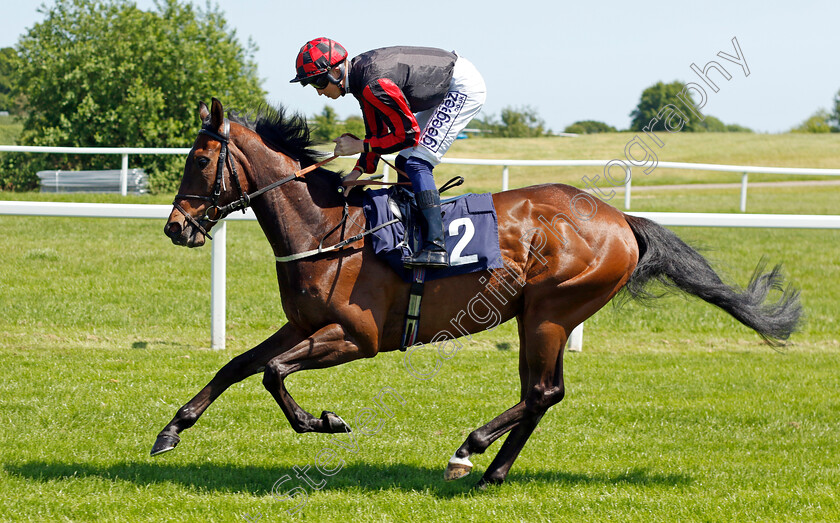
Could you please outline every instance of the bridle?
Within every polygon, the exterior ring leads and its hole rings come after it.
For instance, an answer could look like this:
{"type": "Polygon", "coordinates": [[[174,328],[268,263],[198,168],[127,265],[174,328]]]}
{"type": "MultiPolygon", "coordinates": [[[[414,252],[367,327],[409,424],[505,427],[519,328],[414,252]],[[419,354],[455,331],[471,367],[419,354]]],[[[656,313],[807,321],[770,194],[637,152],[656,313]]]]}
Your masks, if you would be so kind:
{"type": "MultiPolygon", "coordinates": [[[[296,170],[293,174],[285,177],[251,193],[246,193],[242,186],[232,157],[229,153],[230,131],[230,121],[225,117],[221,134],[203,127],[199,132],[212,138],[221,144],[212,196],[188,194],[177,194],[173,202],[174,208],[184,215],[185,219],[204,234],[207,238],[214,239],[202,225],[208,223],[216,223],[237,210],[245,211],[250,205],[252,200],[266,192],[298,178],[305,180],[304,175],[337,158],[336,154],[307,167],[296,170]],[[224,186],[224,169],[226,164],[229,168],[230,176],[240,195],[238,199],[224,206],[218,206],[224,186]],[[184,210],[178,200],[196,199],[206,201],[210,203],[202,218],[196,219],[184,210]]],[[[283,263],[302,259],[341,249],[383,228],[398,222],[399,218],[392,219],[328,247],[324,246],[324,241],[347,221],[349,214],[346,193],[342,192],[345,196],[343,216],[339,223],[323,236],[319,243],[318,248],[286,256],[275,257],[277,262],[283,263]]],[[[408,185],[407,182],[388,183],[370,180],[358,180],[348,183],[349,186],[374,184],[379,185],[408,185]]],[[[397,172],[405,176],[405,173],[389,163],[397,172]]],[[[457,185],[463,182],[463,177],[457,185]]]]}
{"type": "Polygon", "coordinates": [[[206,135],[219,142],[221,147],[217,163],[216,175],[211,196],[188,194],[177,194],[172,205],[194,226],[208,238],[213,239],[203,225],[207,223],[215,223],[223,219],[230,214],[239,210],[243,212],[250,206],[252,200],[266,192],[282,185],[320,167],[337,157],[333,156],[305,168],[299,169],[292,174],[251,193],[246,193],[241,184],[233,158],[229,153],[229,146],[230,121],[225,117],[221,134],[203,127],[198,133],[206,135]],[[224,170],[226,164],[239,194],[239,198],[224,206],[219,206],[219,202],[224,185],[224,170]],[[203,216],[198,220],[185,211],[178,202],[186,199],[199,199],[210,203],[203,216]]]}

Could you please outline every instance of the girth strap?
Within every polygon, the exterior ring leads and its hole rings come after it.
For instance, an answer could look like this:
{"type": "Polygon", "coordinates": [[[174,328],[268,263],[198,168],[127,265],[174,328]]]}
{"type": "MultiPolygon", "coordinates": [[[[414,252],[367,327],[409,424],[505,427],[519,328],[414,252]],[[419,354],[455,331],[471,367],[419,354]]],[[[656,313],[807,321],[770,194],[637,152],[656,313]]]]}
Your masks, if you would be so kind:
{"type": "Polygon", "coordinates": [[[276,261],[283,263],[297,260],[340,249],[357,241],[370,234],[399,221],[399,219],[395,218],[375,227],[364,231],[363,232],[329,247],[324,247],[321,245],[316,249],[311,250],[291,255],[279,257],[275,257],[276,261]]]}
{"type": "Polygon", "coordinates": [[[413,281],[410,287],[409,294],[409,303],[407,309],[402,344],[400,350],[404,351],[415,343],[419,329],[420,313],[421,303],[424,291],[425,273],[426,271],[424,267],[418,267],[413,269],[413,281]]]}

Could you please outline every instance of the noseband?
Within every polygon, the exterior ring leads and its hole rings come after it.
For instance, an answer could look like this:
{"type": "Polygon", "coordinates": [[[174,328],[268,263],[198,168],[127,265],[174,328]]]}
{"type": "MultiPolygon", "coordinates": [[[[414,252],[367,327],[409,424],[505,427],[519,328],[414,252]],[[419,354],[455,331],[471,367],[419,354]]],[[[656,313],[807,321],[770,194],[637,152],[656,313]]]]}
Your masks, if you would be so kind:
{"type": "Polygon", "coordinates": [[[216,223],[235,211],[240,210],[244,213],[251,203],[252,199],[263,194],[319,167],[336,158],[333,156],[296,172],[263,188],[248,194],[243,190],[234,161],[228,150],[230,127],[230,121],[225,117],[221,134],[203,127],[198,133],[206,135],[217,141],[221,144],[212,196],[185,194],[177,194],[172,205],[194,226],[208,238],[213,239],[203,225],[207,223],[216,223]],[[219,202],[224,186],[224,168],[227,163],[229,168],[230,176],[239,193],[239,198],[224,206],[219,206],[219,202]],[[178,200],[199,199],[210,203],[203,216],[198,220],[185,211],[178,202],[178,200]]]}

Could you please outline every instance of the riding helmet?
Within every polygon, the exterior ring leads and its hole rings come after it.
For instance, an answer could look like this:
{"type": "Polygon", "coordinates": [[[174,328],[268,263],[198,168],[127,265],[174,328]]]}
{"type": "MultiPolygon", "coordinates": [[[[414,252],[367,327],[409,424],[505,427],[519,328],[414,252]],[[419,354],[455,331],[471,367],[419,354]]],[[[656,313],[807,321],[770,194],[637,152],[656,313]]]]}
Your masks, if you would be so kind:
{"type": "Polygon", "coordinates": [[[300,50],[296,60],[296,68],[297,76],[289,82],[300,82],[305,86],[310,79],[326,74],[331,82],[337,84],[342,80],[344,73],[343,63],[348,54],[344,47],[336,41],[322,37],[307,42],[300,50]],[[338,79],[328,72],[338,64],[341,71],[338,79]]]}

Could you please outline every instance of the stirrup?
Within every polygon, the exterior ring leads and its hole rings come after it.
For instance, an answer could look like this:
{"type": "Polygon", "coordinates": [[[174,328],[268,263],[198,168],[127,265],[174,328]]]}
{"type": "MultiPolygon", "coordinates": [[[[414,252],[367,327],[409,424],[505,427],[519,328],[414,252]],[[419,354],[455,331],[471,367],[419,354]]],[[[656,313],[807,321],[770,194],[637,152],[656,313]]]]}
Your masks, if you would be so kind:
{"type": "Polygon", "coordinates": [[[446,252],[428,249],[424,249],[414,254],[411,258],[404,261],[404,266],[409,268],[422,267],[442,268],[449,267],[449,265],[446,252]]]}

